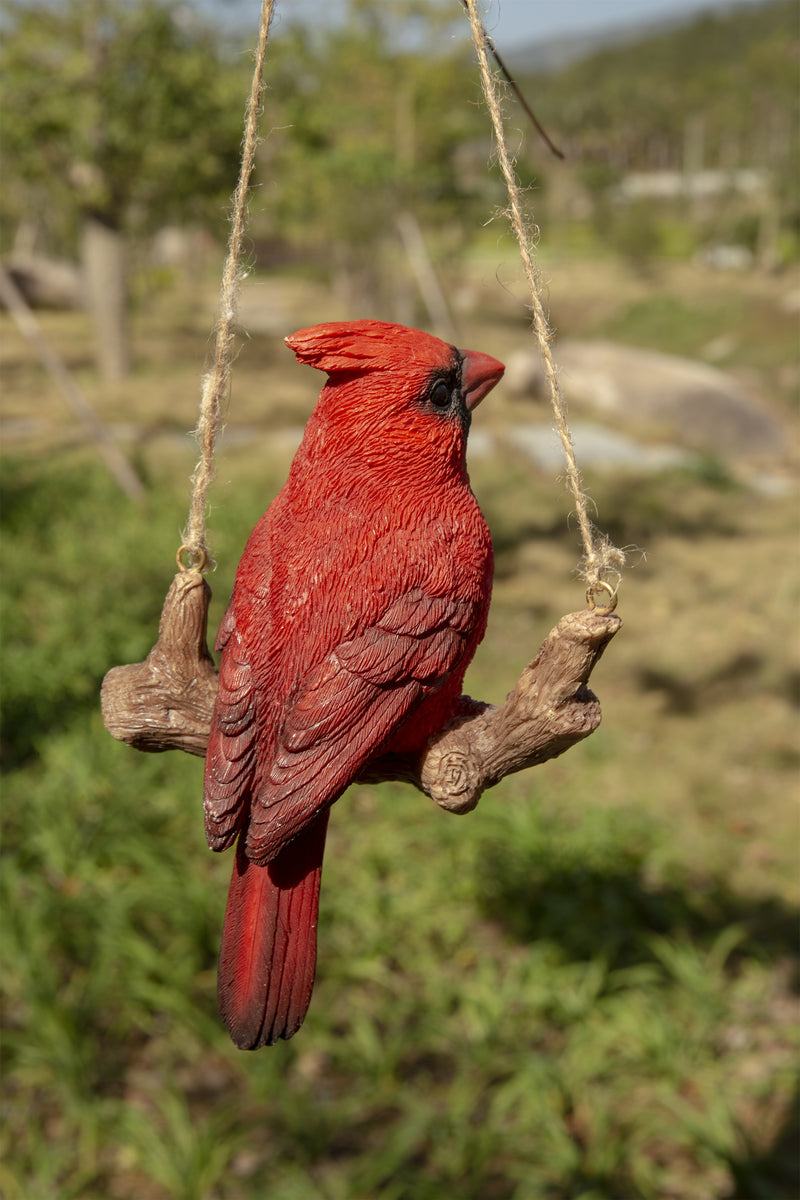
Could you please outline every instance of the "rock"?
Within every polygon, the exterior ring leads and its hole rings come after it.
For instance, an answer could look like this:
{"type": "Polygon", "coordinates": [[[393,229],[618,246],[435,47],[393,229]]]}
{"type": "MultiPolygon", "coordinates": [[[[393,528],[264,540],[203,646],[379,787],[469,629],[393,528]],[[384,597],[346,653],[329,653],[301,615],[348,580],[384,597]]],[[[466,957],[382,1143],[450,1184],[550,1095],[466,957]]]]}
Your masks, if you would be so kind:
{"type": "Polygon", "coordinates": [[[503,383],[504,390],[515,396],[529,396],[543,393],[545,386],[545,375],[541,357],[537,351],[527,349],[514,352],[506,356],[503,383]]]}
{"type": "MultiPolygon", "coordinates": [[[[579,421],[570,424],[576,458],[580,466],[601,469],[625,469],[643,472],[658,471],[691,463],[692,455],[685,450],[669,445],[644,445],[627,436],[591,422],[579,421]]],[[[521,452],[543,470],[559,472],[564,466],[564,451],[561,441],[551,424],[517,424],[509,427],[507,434],[509,444],[521,452]]]]}
{"type": "Polygon", "coordinates": [[[39,256],[17,255],[6,263],[6,269],[29,306],[33,308],[74,309],[82,307],[84,302],[84,291],[82,274],[78,266],[70,261],[50,259],[39,256]]]}
{"type": "MultiPolygon", "coordinates": [[[[782,425],[757,396],[729,373],[693,360],[601,340],[591,341],[564,340],[554,349],[561,388],[571,410],[586,409],[638,433],[676,441],[695,450],[727,457],[774,457],[784,453],[786,438],[782,425]]],[[[544,394],[546,386],[543,371],[534,350],[512,356],[506,376],[513,392],[544,394]]]]}

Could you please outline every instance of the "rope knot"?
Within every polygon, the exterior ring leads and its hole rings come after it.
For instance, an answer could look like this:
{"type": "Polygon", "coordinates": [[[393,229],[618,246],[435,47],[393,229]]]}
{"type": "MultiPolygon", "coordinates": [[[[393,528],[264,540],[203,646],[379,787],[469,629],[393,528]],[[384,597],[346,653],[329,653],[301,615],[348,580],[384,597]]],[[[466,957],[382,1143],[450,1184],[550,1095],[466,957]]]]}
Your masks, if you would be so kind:
{"type": "Polygon", "coordinates": [[[239,176],[234,196],[228,248],[222,276],[219,310],[215,331],[215,355],[213,367],[203,378],[200,412],[195,436],[201,447],[201,455],[192,477],[193,488],[187,525],[177,557],[180,570],[194,569],[206,571],[215,565],[206,541],[205,530],[208,491],[214,475],[214,460],[216,444],[224,423],[223,408],[228,395],[235,342],[234,328],[237,320],[239,287],[248,272],[240,266],[246,219],[247,195],[258,143],[258,124],[263,83],[263,72],[270,26],[273,14],[274,0],[263,0],[253,77],[247,105],[239,176]],[[189,558],[190,567],[184,566],[184,555],[189,558]]]}
{"type": "Polygon", "coordinates": [[[600,591],[608,592],[616,604],[616,593],[625,559],[625,553],[614,546],[607,537],[594,528],[588,516],[588,503],[576,459],[550,344],[552,337],[542,303],[533,250],[539,235],[538,226],[527,222],[523,212],[522,195],[505,135],[504,120],[497,79],[490,68],[487,51],[489,41],[475,0],[462,0],[469,14],[472,35],[480,70],[482,87],[494,132],[497,158],[506,186],[509,202],[506,212],[517,242],[530,292],[533,329],[537,339],[549,385],[551,402],[566,461],[568,485],[574,500],[584,551],[579,573],[587,584],[587,603],[594,608],[594,595],[600,591]],[[613,587],[606,578],[607,574],[617,579],[613,587]]]}

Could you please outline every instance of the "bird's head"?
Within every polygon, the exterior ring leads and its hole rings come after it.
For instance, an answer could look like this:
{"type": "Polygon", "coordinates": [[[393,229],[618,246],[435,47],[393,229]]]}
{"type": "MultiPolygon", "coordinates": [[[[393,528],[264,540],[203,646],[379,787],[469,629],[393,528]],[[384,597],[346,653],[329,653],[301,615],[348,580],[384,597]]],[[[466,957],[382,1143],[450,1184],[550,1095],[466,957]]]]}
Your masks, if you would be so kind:
{"type": "Polygon", "coordinates": [[[466,438],[473,410],[503,375],[504,366],[494,358],[478,352],[460,350],[427,333],[388,322],[361,320],[320,324],[300,331],[284,339],[299,361],[325,371],[329,378],[320,396],[311,425],[317,438],[321,435],[328,449],[334,446],[360,451],[363,459],[374,459],[375,455],[446,461],[463,466],[466,438]]]}

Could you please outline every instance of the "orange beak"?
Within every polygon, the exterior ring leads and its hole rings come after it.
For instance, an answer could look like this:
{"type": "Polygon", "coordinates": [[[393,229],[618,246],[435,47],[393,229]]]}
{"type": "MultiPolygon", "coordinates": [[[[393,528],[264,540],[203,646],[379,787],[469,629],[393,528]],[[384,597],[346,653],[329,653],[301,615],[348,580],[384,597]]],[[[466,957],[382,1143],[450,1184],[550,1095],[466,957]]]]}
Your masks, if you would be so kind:
{"type": "Polygon", "coordinates": [[[505,370],[504,364],[490,356],[479,352],[462,351],[462,388],[467,409],[472,411],[499,381],[505,370]]]}

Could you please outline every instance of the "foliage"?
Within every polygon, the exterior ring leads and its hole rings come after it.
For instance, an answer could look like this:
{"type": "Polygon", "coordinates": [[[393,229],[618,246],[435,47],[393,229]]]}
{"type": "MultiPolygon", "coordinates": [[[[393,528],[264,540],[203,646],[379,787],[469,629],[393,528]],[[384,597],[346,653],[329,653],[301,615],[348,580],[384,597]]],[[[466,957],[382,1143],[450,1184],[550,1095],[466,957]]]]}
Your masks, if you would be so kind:
{"type": "Polygon", "coordinates": [[[519,169],[533,179],[544,173],[552,185],[538,209],[550,236],[587,210],[597,241],[646,272],[657,259],[673,256],[688,258],[702,245],[728,241],[747,246],[762,264],[773,268],[798,257],[797,173],[800,168],[800,141],[795,112],[800,41],[794,0],[771,0],[708,12],[659,31],[638,36],[592,52],[558,70],[521,73],[524,90],[534,100],[538,114],[566,155],[566,164],[557,166],[545,159],[537,139],[529,134],[519,169]],[[691,196],[679,188],[673,197],[629,200],[620,186],[630,173],[672,172],[678,184],[683,173],[709,170],[722,173],[711,196],[691,196]],[[751,192],[724,185],[731,172],[749,170],[751,192]]]}
{"type": "Polygon", "coordinates": [[[730,7],[728,11],[706,12],[667,31],[655,33],[597,51],[556,72],[527,79],[542,114],[574,160],[595,159],[621,169],[682,168],[689,122],[702,121],[706,164],[724,167],[764,165],[786,169],[797,158],[797,127],[793,119],[800,42],[794,0],[773,0],[767,3],[730,7]]]}
{"type": "MultiPolygon", "coordinates": [[[[413,0],[388,6],[370,0],[350,0],[341,22],[296,26],[289,11],[271,30],[257,194],[251,209],[256,243],[286,243],[314,269],[378,307],[409,306],[398,281],[405,273],[396,219],[412,211],[426,235],[433,260],[444,276],[504,196],[496,174],[486,169],[491,145],[463,19],[454,21],[452,7],[413,0]]],[[[167,221],[221,220],[225,201],[233,188],[250,59],[220,27],[224,13],[215,12],[216,27],[174,0],[69,0],[62,4],[0,0],[4,35],[0,56],[0,103],[15,116],[3,129],[5,180],[0,217],[8,229],[33,212],[45,223],[54,249],[61,254],[74,238],[79,210],[90,208],[114,224],[147,231],[167,221]]],[[[598,233],[640,265],[663,252],[690,255],[698,244],[729,228],[758,251],[763,213],[716,208],[693,233],[676,236],[653,205],[632,212],[613,204],[615,187],[626,171],[682,167],[693,138],[706,166],[764,166],[774,175],[781,224],[774,252],[790,257],[798,237],[794,188],[798,151],[794,103],[798,44],[793,0],[775,1],[702,17],[679,28],[603,50],[559,71],[521,79],[523,89],[568,156],[564,168],[544,159],[540,142],[528,128],[520,164],[521,175],[537,180],[537,211],[552,231],[572,209],[550,179],[571,174],[590,203],[598,233]]],[[[683,214],[683,224],[698,225],[697,214],[683,214]]]]}
{"type": "Polygon", "coordinates": [[[170,220],[197,221],[216,216],[236,177],[246,77],[226,50],[224,40],[186,7],[163,0],[69,0],[62,4],[2,0],[3,36],[0,51],[0,106],[14,118],[3,123],[3,156],[6,181],[2,213],[6,223],[36,212],[52,234],[74,229],[79,213],[93,212],[114,228],[151,229],[170,220]]]}
{"type": "Polygon", "coordinates": [[[272,130],[262,150],[260,169],[269,200],[259,220],[266,233],[288,239],[314,258],[321,273],[356,275],[360,288],[374,293],[387,284],[398,250],[397,217],[411,210],[425,230],[439,239],[442,258],[464,246],[472,212],[485,212],[485,171],[470,179],[459,163],[465,146],[478,141],[485,157],[489,149],[485,120],[477,103],[477,82],[462,40],[442,45],[433,32],[442,19],[435,6],[416,6],[416,35],[409,47],[408,12],[358,2],[350,6],[349,22],[320,33],[304,27],[291,27],[276,37],[270,65],[270,88],[265,111],[272,130]]]}
{"type": "MultiPolygon", "coordinates": [[[[795,1193],[792,1112],[797,1079],[796,817],[788,799],[796,771],[796,665],[791,661],[796,605],[785,549],[797,526],[792,501],[747,490],[716,458],[661,476],[587,477],[601,523],[619,544],[645,544],[651,559],[627,578],[622,632],[594,681],[604,705],[603,728],[563,759],[506,781],[460,821],[402,787],[355,788],[336,805],[323,881],[318,982],[306,1026],[293,1041],[250,1056],[233,1050],[215,1012],[215,962],[230,864],[202,841],[201,762],[182,755],[142,756],[111,741],[99,722],[98,687],[109,665],[141,659],[151,646],[185,508],[189,457],[173,433],[191,426],[208,324],[199,291],[178,315],[161,303],[143,306],[140,321],[149,356],[135,380],[112,393],[85,370],[87,336],[78,314],[51,314],[42,322],[106,420],[137,424],[136,457],[149,491],[142,508],[130,507],[91,456],[64,438],[60,400],[9,336],[7,406],[13,416],[49,421],[39,455],[8,455],[3,468],[3,839],[0,860],[3,1068],[0,1191],[11,1200],[318,1200],[779,1200],[795,1193]]],[[[483,184],[462,175],[458,150],[441,142],[424,90],[457,86],[410,49],[393,50],[359,13],[339,93],[322,88],[326,46],[290,33],[274,53],[282,91],[304,146],[297,177],[283,133],[269,136],[260,170],[298,241],[320,222],[319,246],[381,228],[408,194],[447,249],[447,223],[483,184]],[[383,138],[372,142],[355,75],[376,54],[396,88],[413,77],[414,138],[393,141],[393,102],[381,70],[369,75],[383,138]],[[313,179],[316,154],[338,185],[313,179]],[[400,146],[420,169],[399,170],[400,146]],[[351,120],[364,142],[348,141],[351,120]]],[[[470,467],[497,544],[497,578],[489,631],[468,685],[476,694],[498,700],[538,638],[577,597],[563,495],[518,455],[505,451],[470,467]]],[[[790,392],[781,369],[796,333],[768,286],[663,279],[655,295],[610,264],[583,264],[591,298],[568,286],[558,332],[607,335],[689,354],[733,330],[732,363],[761,372],[775,397],[790,392]]],[[[281,352],[256,335],[238,359],[232,428],[210,518],[220,559],[211,625],[218,623],[243,537],[286,471],[273,430],[299,421],[307,393],[280,375],[281,352]]],[[[503,355],[519,346],[520,328],[502,307],[467,340],[503,355]]],[[[483,123],[479,111],[446,108],[456,142],[483,123]]],[[[603,169],[586,175],[600,194],[614,185],[603,169]]]]}

